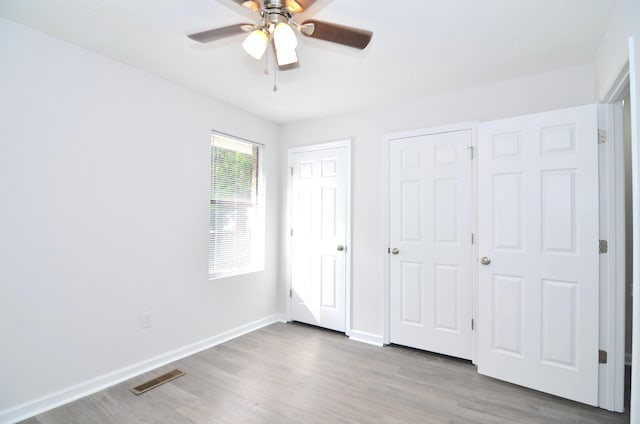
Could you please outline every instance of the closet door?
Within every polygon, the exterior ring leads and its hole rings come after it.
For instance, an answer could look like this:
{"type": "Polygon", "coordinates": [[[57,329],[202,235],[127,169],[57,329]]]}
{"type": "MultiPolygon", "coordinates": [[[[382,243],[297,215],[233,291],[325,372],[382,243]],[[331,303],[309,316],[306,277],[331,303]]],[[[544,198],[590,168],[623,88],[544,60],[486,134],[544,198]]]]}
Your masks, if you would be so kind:
{"type": "Polygon", "coordinates": [[[478,370],[482,374],[592,405],[598,405],[598,375],[599,287],[598,275],[599,251],[597,125],[596,106],[592,105],[484,123],[479,126],[479,264],[478,287],[478,370]]]}
{"type": "Polygon", "coordinates": [[[389,145],[390,239],[390,342],[467,359],[472,358],[472,301],[473,295],[472,272],[472,193],[471,130],[463,130],[392,140],[389,145]]]}

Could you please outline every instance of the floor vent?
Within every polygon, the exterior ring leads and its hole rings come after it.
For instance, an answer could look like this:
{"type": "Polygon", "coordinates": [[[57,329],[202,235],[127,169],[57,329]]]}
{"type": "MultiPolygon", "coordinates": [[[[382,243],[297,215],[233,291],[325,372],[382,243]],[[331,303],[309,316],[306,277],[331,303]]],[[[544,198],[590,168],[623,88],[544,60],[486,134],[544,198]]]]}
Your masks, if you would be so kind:
{"type": "Polygon", "coordinates": [[[155,378],[137,386],[129,389],[133,394],[139,395],[157,387],[163,384],[173,380],[186,374],[178,369],[173,370],[155,378]]]}

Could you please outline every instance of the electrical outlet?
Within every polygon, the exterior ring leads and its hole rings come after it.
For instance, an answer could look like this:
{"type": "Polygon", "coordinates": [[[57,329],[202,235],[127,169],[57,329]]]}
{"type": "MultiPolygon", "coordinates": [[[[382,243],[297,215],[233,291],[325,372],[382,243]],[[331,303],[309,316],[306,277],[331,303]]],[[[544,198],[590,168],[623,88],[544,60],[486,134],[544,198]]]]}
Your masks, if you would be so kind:
{"type": "Polygon", "coordinates": [[[141,326],[143,329],[150,328],[152,325],[152,311],[142,312],[141,326]]]}

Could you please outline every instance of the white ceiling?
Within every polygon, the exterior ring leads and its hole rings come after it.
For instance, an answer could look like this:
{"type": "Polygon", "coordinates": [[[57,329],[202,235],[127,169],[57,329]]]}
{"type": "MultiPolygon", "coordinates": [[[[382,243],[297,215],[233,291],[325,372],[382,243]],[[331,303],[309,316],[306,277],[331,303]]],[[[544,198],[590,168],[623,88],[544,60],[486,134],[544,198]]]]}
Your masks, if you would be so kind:
{"type": "Polygon", "coordinates": [[[191,41],[184,34],[235,23],[255,21],[255,15],[230,0],[0,0],[0,15],[179,84],[277,123],[296,122],[399,101],[403,98],[440,93],[458,88],[593,62],[597,46],[604,32],[616,0],[321,0],[295,19],[300,22],[307,17],[371,30],[374,34],[371,44],[363,51],[300,36],[298,52],[301,65],[298,69],[277,73],[279,91],[273,92],[273,68],[269,76],[263,75],[264,61],[256,62],[241,49],[242,35],[204,45],[191,41]]]}

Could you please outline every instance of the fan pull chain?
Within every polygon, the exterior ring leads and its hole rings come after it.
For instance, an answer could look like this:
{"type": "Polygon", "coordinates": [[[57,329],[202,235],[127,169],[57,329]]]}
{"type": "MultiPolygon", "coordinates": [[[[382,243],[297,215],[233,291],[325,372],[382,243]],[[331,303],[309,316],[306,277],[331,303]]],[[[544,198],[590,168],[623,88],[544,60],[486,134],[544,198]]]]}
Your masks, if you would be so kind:
{"type": "Polygon", "coordinates": [[[277,59],[276,61],[274,57],[274,81],[273,92],[277,92],[278,91],[277,84],[277,73],[278,69],[277,64],[277,59]]]}
{"type": "Polygon", "coordinates": [[[265,56],[265,62],[264,75],[269,75],[269,68],[268,70],[269,62],[269,49],[267,49],[265,56]]]}

